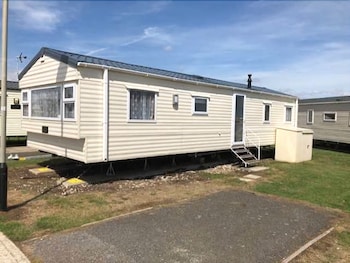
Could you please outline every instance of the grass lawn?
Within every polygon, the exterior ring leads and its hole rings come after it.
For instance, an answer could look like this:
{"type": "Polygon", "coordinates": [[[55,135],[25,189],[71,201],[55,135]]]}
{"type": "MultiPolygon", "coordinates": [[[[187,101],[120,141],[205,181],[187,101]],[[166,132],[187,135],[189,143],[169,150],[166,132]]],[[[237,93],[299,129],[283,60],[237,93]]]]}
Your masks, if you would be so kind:
{"type": "Polygon", "coordinates": [[[259,192],[277,195],[295,199],[304,200],[322,206],[340,209],[350,213],[350,154],[324,150],[313,149],[313,161],[294,164],[275,162],[267,163],[270,168],[269,175],[271,179],[262,183],[256,185],[254,190],[259,192]]]}

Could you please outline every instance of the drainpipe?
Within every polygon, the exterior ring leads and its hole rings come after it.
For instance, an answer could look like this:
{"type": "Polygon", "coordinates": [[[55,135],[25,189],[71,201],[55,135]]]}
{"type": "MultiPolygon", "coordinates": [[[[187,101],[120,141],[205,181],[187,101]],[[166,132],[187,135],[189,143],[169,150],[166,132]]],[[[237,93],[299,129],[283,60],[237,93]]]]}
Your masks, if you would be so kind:
{"type": "Polygon", "coordinates": [[[108,149],[109,141],[109,70],[105,68],[103,71],[103,161],[108,163],[109,159],[109,153],[108,149]]]}

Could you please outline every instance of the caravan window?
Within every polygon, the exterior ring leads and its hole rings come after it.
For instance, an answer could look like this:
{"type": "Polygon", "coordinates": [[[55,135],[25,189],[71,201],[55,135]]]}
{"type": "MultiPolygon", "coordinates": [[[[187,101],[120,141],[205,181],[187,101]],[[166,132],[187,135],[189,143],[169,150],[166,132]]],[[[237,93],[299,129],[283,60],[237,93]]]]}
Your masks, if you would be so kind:
{"type": "Polygon", "coordinates": [[[264,120],[262,120],[266,123],[270,122],[270,114],[271,104],[265,103],[264,104],[264,120]]]}
{"type": "Polygon", "coordinates": [[[31,115],[32,117],[55,118],[60,118],[61,91],[61,87],[54,87],[52,88],[47,88],[32,90],[31,93],[31,115]]]}
{"type": "Polygon", "coordinates": [[[73,85],[65,85],[63,88],[63,98],[64,118],[67,119],[74,119],[75,117],[75,90],[73,85]]]}
{"type": "Polygon", "coordinates": [[[22,114],[24,117],[28,117],[29,115],[29,104],[28,91],[23,91],[22,94],[22,106],[23,104],[22,110],[22,114]]]}
{"type": "Polygon", "coordinates": [[[335,122],[336,120],[337,115],[336,112],[324,112],[323,117],[323,121],[328,122],[335,122]]]}
{"type": "Polygon", "coordinates": [[[155,120],[155,111],[156,93],[151,91],[137,90],[129,90],[129,120],[155,120]]]}
{"type": "Polygon", "coordinates": [[[198,97],[193,97],[193,113],[198,114],[207,114],[208,112],[208,98],[198,97]]]}
{"type": "Polygon", "coordinates": [[[291,122],[292,120],[292,107],[290,106],[286,106],[285,109],[285,122],[291,122]]]}
{"type": "Polygon", "coordinates": [[[22,102],[23,106],[22,115],[25,117],[30,117],[48,119],[62,119],[62,111],[63,113],[63,120],[75,120],[75,112],[76,88],[75,84],[66,84],[52,87],[39,88],[30,90],[26,90],[22,91],[22,102]]]}
{"type": "Polygon", "coordinates": [[[307,110],[307,118],[306,123],[309,124],[313,124],[314,120],[314,111],[312,110],[307,110]]]}

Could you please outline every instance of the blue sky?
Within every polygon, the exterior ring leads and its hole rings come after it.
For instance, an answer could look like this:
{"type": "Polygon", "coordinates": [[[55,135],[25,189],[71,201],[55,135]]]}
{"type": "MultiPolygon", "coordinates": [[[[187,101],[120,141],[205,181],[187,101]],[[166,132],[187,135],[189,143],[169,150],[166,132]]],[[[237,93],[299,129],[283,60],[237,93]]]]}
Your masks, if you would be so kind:
{"type": "Polygon", "coordinates": [[[31,1],[9,0],[9,14],[8,71],[9,79],[17,80],[17,65],[21,70],[43,46],[130,63],[237,82],[246,83],[248,73],[253,73],[253,85],[262,86],[288,93],[303,98],[350,95],[350,1],[164,1],[31,1]],[[21,52],[28,58],[19,64],[18,57],[21,52]]]}

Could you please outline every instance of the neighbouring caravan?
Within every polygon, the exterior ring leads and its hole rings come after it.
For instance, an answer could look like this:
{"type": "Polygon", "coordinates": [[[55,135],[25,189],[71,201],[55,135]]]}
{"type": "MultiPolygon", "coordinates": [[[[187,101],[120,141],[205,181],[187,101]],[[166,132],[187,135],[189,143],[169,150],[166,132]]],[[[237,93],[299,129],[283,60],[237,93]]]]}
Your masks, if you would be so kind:
{"type": "Polygon", "coordinates": [[[316,98],[299,100],[299,118],[298,123],[300,127],[308,128],[314,130],[314,138],[315,140],[350,144],[350,96],[340,96],[336,97],[316,98]]]}
{"type": "Polygon", "coordinates": [[[297,98],[280,92],[261,87],[252,86],[250,81],[245,85],[199,76],[129,64],[47,48],[42,48],[19,75],[19,82],[22,95],[22,128],[28,132],[27,144],[31,147],[86,163],[92,163],[141,158],[234,149],[236,145],[253,146],[275,145],[275,127],[297,127],[297,98]]]}
{"type": "MultiPolygon", "coordinates": [[[[20,102],[21,94],[20,90],[18,86],[18,82],[12,81],[7,81],[6,85],[7,91],[7,105],[6,110],[7,114],[6,131],[6,136],[9,137],[13,137],[26,136],[26,132],[21,128],[21,106],[20,102]]],[[[2,93],[0,89],[0,96],[2,96],[2,93]]],[[[1,85],[1,80],[0,83],[1,85]]]]}

